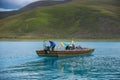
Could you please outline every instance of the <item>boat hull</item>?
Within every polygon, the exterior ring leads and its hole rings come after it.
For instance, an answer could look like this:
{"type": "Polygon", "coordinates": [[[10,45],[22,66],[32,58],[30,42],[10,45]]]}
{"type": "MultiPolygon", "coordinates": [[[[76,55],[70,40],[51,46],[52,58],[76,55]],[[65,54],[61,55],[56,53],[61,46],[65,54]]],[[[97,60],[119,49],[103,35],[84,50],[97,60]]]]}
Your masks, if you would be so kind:
{"type": "Polygon", "coordinates": [[[74,56],[86,54],[90,54],[95,50],[93,49],[83,49],[81,50],[67,50],[57,51],[59,50],[55,51],[48,51],[47,53],[43,50],[37,50],[36,52],[38,56],[43,56],[50,57],[54,56],[52,57],[57,56],[74,56]]]}

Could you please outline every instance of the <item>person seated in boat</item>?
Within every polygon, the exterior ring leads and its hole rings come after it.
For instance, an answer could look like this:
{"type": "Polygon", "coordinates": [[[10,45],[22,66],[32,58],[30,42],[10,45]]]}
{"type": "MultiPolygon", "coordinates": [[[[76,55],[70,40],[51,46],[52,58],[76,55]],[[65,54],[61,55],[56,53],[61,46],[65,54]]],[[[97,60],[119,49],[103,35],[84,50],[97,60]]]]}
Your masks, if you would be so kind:
{"type": "Polygon", "coordinates": [[[79,44],[77,47],[76,45],[76,49],[83,49],[79,44]]]}
{"type": "Polygon", "coordinates": [[[44,53],[49,53],[50,49],[50,47],[49,46],[45,46],[44,51],[46,52],[44,53]]]}
{"type": "Polygon", "coordinates": [[[54,51],[54,49],[56,45],[53,41],[49,41],[50,43],[50,50],[53,51],[54,51]]]}
{"type": "Polygon", "coordinates": [[[65,48],[66,50],[70,50],[70,46],[68,44],[65,48]]]}
{"type": "Polygon", "coordinates": [[[75,48],[75,44],[72,44],[72,50],[76,49],[75,48]]]}
{"type": "Polygon", "coordinates": [[[67,45],[65,49],[68,50],[74,50],[75,49],[75,45],[73,44],[69,45],[67,45]]]}

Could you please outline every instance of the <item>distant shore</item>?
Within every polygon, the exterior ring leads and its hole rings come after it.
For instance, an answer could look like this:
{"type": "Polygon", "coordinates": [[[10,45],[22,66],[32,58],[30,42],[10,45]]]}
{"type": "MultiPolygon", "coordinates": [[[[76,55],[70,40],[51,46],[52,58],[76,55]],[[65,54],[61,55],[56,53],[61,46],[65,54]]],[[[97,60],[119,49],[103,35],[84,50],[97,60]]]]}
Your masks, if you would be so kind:
{"type": "Polygon", "coordinates": [[[85,42],[83,41],[87,42],[88,41],[93,42],[97,42],[101,41],[106,42],[106,41],[111,42],[111,41],[120,42],[120,39],[76,39],[72,38],[74,39],[0,39],[0,41],[41,41],[48,40],[61,41],[71,41],[72,40],[80,42],[85,42]]]}

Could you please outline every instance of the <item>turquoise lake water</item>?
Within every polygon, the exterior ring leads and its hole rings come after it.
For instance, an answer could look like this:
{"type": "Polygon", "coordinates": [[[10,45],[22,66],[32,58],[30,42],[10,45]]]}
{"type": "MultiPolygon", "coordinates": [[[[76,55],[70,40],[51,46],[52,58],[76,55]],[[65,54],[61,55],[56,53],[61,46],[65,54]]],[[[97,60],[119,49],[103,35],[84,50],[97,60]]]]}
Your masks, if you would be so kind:
{"type": "MultiPolygon", "coordinates": [[[[92,55],[77,56],[69,57],[40,57],[36,54],[35,50],[42,49],[43,45],[42,46],[43,42],[35,42],[13,41],[0,41],[0,80],[120,80],[120,42],[76,42],[77,46],[79,44],[83,47],[85,47],[94,48],[95,50],[92,55]]],[[[56,42],[56,44],[59,44],[61,42],[56,42]]],[[[61,50],[65,48],[60,48],[61,50]]]]}

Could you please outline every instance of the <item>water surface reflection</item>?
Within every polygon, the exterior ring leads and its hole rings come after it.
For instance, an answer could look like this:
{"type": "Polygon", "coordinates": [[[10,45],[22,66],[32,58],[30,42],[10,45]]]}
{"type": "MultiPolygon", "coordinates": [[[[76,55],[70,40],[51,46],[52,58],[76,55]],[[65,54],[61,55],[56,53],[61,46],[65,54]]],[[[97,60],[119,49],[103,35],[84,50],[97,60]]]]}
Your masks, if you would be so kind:
{"type": "Polygon", "coordinates": [[[120,76],[120,58],[116,58],[110,57],[107,58],[101,57],[100,58],[90,55],[88,56],[70,57],[64,58],[66,57],[53,57],[45,58],[41,60],[29,62],[26,63],[18,66],[12,67],[11,67],[0,72],[4,77],[1,78],[9,80],[24,79],[32,79],[47,80],[51,80],[55,79],[60,80],[62,79],[72,80],[87,79],[85,80],[94,79],[120,79],[119,74],[120,76]]]}

